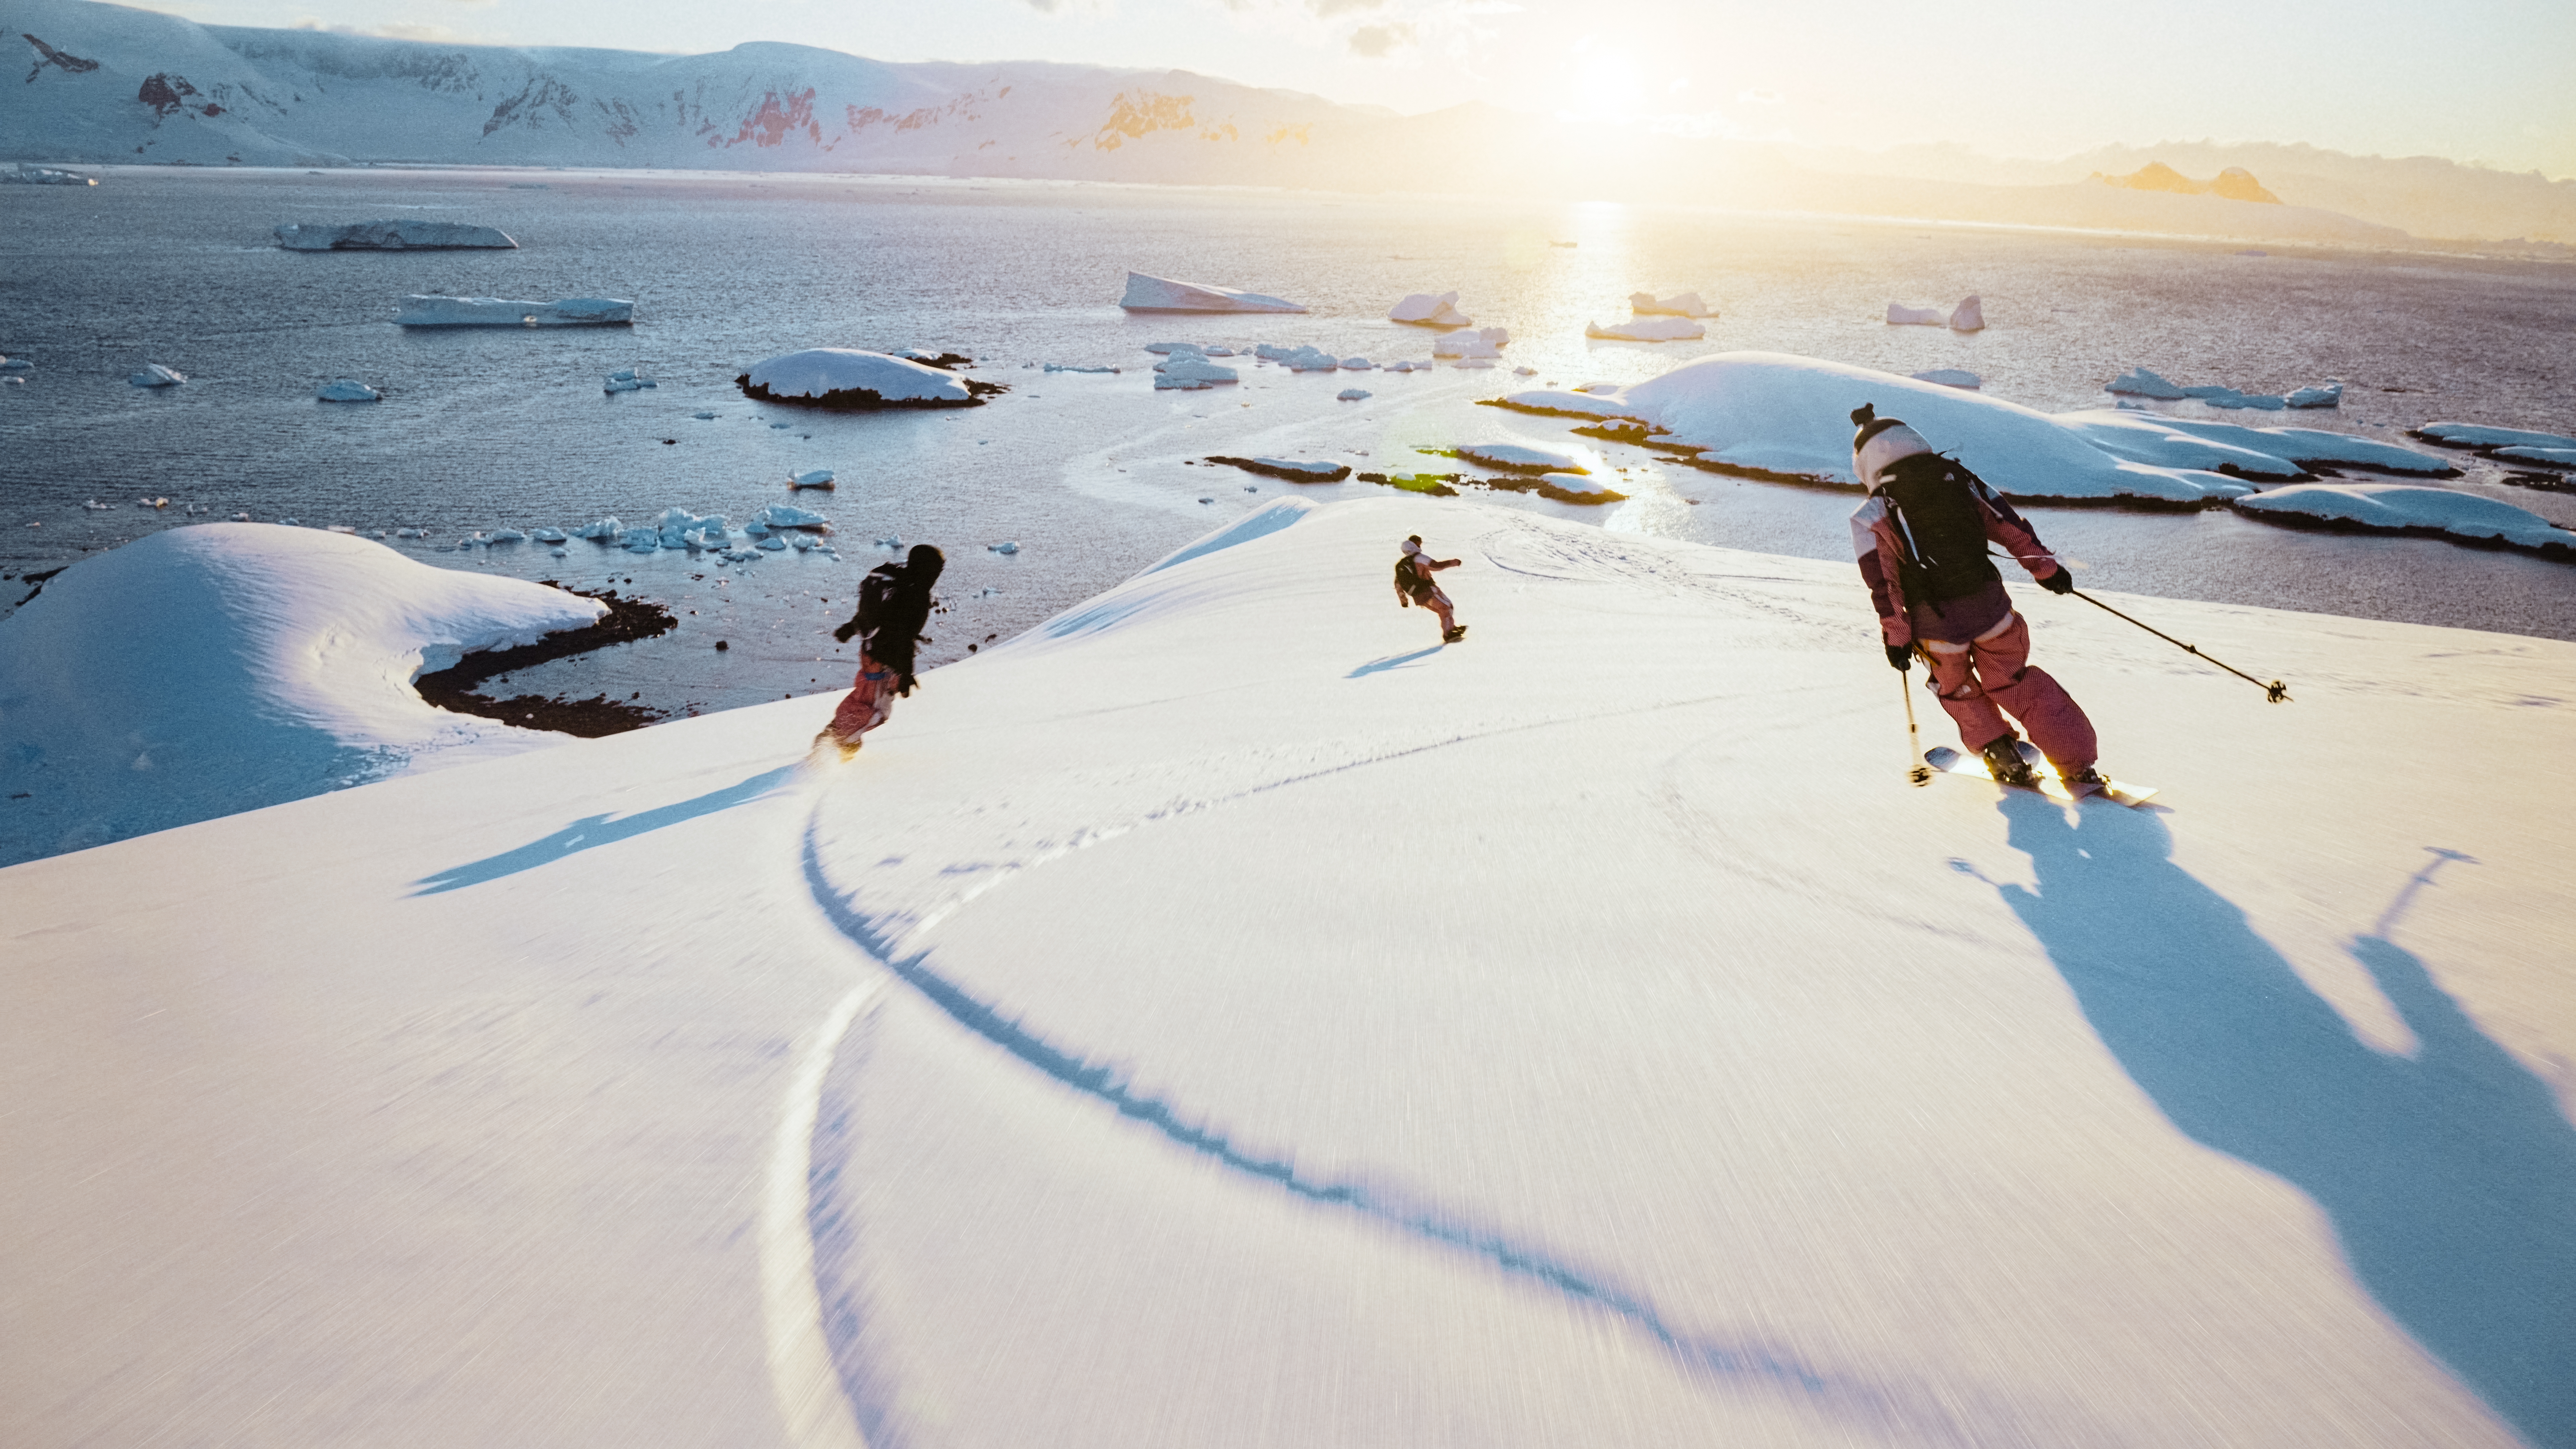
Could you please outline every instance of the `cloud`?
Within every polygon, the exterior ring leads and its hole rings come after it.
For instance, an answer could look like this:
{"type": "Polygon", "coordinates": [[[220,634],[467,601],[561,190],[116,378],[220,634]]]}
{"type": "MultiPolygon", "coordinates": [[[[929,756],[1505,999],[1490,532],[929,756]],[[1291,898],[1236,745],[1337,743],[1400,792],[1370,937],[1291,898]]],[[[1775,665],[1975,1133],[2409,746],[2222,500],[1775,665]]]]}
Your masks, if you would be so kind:
{"type": "Polygon", "coordinates": [[[1306,0],[1307,9],[1320,18],[1329,18],[1346,12],[1378,9],[1388,0],[1306,0]]]}
{"type": "Polygon", "coordinates": [[[1404,23],[1364,26],[1354,31],[1348,39],[1350,53],[1366,58],[1383,58],[1396,49],[1412,43],[1415,35],[1414,26],[1404,23]]]}
{"type": "Polygon", "coordinates": [[[1766,106],[1783,104],[1785,99],[1781,94],[1766,90],[1744,90],[1737,93],[1735,100],[1738,104],[1766,106]]]}

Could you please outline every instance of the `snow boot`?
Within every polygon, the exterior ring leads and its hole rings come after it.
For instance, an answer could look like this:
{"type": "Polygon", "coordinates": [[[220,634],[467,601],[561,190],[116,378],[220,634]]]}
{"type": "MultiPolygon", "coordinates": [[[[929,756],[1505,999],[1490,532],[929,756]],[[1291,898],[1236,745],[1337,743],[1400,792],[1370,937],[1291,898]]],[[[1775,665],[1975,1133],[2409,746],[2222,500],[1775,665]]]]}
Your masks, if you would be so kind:
{"type": "Polygon", "coordinates": [[[1467,626],[1461,625],[1443,632],[1442,640],[1444,644],[1458,642],[1464,639],[1467,632],[1467,626]]]}
{"type": "Polygon", "coordinates": [[[2017,737],[2007,735],[1989,743],[1981,752],[1991,777],[2000,784],[2036,789],[2039,783],[2038,775],[2020,752],[2021,741],[2017,737]]]}
{"type": "Polygon", "coordinates": [[[2072,791],[2079,794],[2096,792],[2108,788],[2112,782],[2095,767],[2089,764],[2071,772],[2059,767],[2058,772],[2063,783],[2072,791]]]}

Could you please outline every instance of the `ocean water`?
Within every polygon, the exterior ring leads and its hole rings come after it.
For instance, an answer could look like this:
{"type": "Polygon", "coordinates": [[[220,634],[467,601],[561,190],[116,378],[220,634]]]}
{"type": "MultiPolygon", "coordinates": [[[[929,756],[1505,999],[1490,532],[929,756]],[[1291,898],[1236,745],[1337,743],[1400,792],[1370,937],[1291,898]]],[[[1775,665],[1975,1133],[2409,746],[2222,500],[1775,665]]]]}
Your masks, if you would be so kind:
{"type": "MultiPolygon", "coordinates": [[[[25,386],[0,387],[0,573],[16,577],[202,515],[428,533],[391,544],[430,563],[637,593],[667,602],[683,626],[667,637],[529,671],[490,688],[628,696],[675,714],[842,686],[849,662],[828,637],[884,539],[938,542],[950,557],[930,661],[1009,636],[1286,490],[1326,499],[1377,492],[1373,485],[1297,486],[1194,463],[1209,454],[1286,453],[1401,470],[1419,447],[1498,438],[1584,446],[1618,469],[1629,503],[1590,509],[1494,494],[1499,502],[1618,528],[1811,557],[1846,558],[1851,495],[1714,476],[1635,449],[1570,440],[1564,424],[1475,406],[1518,385],[1637,381],[1706,351],[1769,348],[1907,372],[1949,365],[1980,372],[1990,394],[2049,410],[2102,405],[2101,383],[2129,365],[2265,392],[2341,377],[2345,408],[2297,420],[2387,438],[2436,417],[2566,432],[2576,425],[2576,270],[2525,263],[2238,248],[2228,244],[1666,209],[983,181],[503,171],[262,171],[125,168],[92,187],[0,190],[0,352],[37,363],[25,386]],[[759,357],[819,345],[959,350],[1010,392],[984,408],[830,416],[747,401],[732,380],[759,357]],[[1246,363],[1239,388],[1153,394],[1147,341],[1316,343],[1341,356],[1428,358],[1431,335],[1381,320],[1402,293],[1456,290],[1480,323],[1513,330],[1502,369],[1297,376],[1246,363]],[[831,515],[838,556],[784,554],[729,568],[676,552],[637,556],[594,545],[457,548],[474,531],[651,518],[670,505],[742,518],[790,499],[831,515]],[[634,328],[403,330],[391,318],[407,292],[633,298],[634,328]],[[495,224],[524,244],[509,253],[293,254],[270,244],[274,225],[398,216],[495,224]],[[1295,297],[1309,316],[1132,318],[1114,306],[1129,268],[1295,297]],[[1628,292],[1689,289],[1721,309],[1704,344],[1587,343],[1583,323],[1624,317],[1628,292]],[[1944,306],[1981,293],[1987,332],[1884,326],[1888,301],[1944,306]],[[318,404],[318,385],[348,375],[387,392],[375,405],[318,404]],[[134,390],[123,378],[149,361],[189,374],[181,388],[134,390]],[[636,367],[658,387],[611,397],[599,384],[613,368],[636,367]],[[835,468],[836,492],[789,494],[790,473],[835,468]],[[1121,366],[1120,375],[1045,374],[1042,362],[1121,366]]],[[[2576,567],[2438,541],[2289,532],[2232,515],[2036,509],[2033,522],[2098,588],[2576,638],[2576,567]]],[[[2576,527],[2576,496],[2514,487],[2465,454],[2463,487],[2576,527]]],[[[1854,582],[1855,647],[1868,647],[1866,602],[1854,582]]]]}

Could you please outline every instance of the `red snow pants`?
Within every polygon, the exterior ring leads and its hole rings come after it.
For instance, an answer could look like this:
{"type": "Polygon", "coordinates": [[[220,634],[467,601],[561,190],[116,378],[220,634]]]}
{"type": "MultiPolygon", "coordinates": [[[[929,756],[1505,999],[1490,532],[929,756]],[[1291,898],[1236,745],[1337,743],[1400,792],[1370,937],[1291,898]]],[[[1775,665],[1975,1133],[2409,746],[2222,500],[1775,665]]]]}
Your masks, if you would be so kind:
{"type": "Polygon", "coordinates": [[[1986,636],[1967,644],[1922,641],[1931,661],[1931,687],[1959,729],[1963,743],[1974,753],[1997,739],[2017,736],[2005,713],[2020,721],[2031,739],[2055,766],[2068,773],[2093,764],[2099,756],[2096,735],[2084,712],[2052,676],[2026,663],[2030,645],[2027,623],[2016,610],[1986,636]]]}
{"type": "Polygon", "coordinates": [[[895,672],[863,653],[852,690],[840,704],[830,725],[830,732],[845,744],[857,741],[862,734],[882,724],[889,716],[898,682],[895,672]]]}

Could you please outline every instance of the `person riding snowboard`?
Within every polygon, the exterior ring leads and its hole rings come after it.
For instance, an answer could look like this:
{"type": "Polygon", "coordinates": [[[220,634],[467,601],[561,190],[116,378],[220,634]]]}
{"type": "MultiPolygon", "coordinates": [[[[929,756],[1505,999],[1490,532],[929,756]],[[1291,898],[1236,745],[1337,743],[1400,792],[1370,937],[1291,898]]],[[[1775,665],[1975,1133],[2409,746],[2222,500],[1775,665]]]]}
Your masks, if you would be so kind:
{"type": "Polygon", "coordinates": [[[1412,534],[1402,545],[1402,553],[1396,564],[1394,580],[1400,607],[1418,605],[1433,610],[1439,618],[1444,644],[1460,641],[1467,631],[1465,626],[1455,624],[1453,603],[1431,578],[1435,572],[1459,566],[1460,559],[1433,560],[1425,553],[1421,536],[1412,534]]]}
{"type": "Polygon", "coordinates": [[[2007,715],[2018,721],[2067,785],[2100,785],[2096,733],[2082,709],[2052,676],[2027,662],[2030,644],[2028,624],[2012,606],[1986,545],[2000,544],[2051,593],[2068,594],[2074,581],[2023,518],[1962,463],[1936,454],[1921,435],[1898,419],[1876,417],[1873,403],[1852,411],[1854,474],[1870,494],[1850,520],[1859,568],[1879,616],[1887,660],[1893,668],[1906,672],[1919,652],[1930,667],[1930,687],[1970,748],[1983,756],[1995,780],[2024,787],[2039,783],[2007,715]]]}
{"type": "Polygon", "coordinates": [[[914,545],[903,563],[889,561],[871,570],[861,581],[858,606],[851,618],[833,630],[834,638],[846,644],[855,633],[860,637],[862,652],[853,688],[839,706],[830,724],[815,738],[815,745],[834,744],[845,761],[858,753],[862,734],[886,722],[895,696],[908,696],[917,683],[914,673],[917,645],[935,602],[931,590],[944,568],[944,555],[934,545],[914,545]]]}

